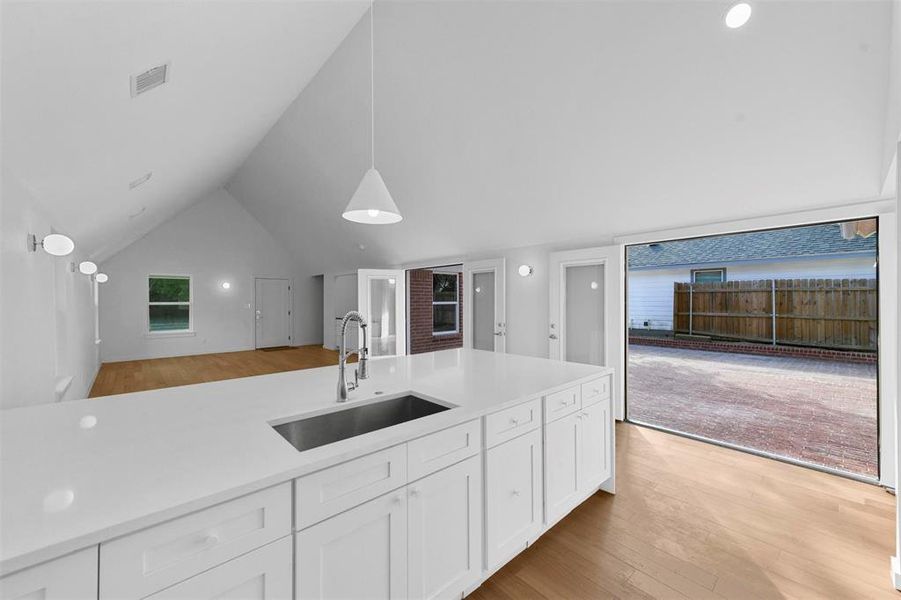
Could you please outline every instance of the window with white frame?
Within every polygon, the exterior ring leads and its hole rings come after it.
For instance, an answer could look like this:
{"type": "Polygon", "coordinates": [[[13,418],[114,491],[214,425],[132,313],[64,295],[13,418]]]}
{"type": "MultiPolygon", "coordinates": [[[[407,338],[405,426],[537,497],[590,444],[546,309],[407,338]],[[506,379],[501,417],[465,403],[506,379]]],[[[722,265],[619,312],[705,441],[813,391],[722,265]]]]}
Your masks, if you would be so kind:
{"type": "Polygon", "coordinates": [[[150,333],[184,332],[193,330],[192,299],[192,289],[190,276],[151,275],[148,279],[148,329],[150,333]]]}
{"type": "Polygon", "coordinates": [[[703,283],[726,282],[726,268],[719,268],[717,269],[698,269],[692,270],[692,283],[703,283]]]}
{"type": "Polygon", "coordinates": [[[459,332],[459,274],[435,272],[433,276],[433,299],[432,303],[433,313],[433,334],[438,335],[454,334],[459,332]]]}

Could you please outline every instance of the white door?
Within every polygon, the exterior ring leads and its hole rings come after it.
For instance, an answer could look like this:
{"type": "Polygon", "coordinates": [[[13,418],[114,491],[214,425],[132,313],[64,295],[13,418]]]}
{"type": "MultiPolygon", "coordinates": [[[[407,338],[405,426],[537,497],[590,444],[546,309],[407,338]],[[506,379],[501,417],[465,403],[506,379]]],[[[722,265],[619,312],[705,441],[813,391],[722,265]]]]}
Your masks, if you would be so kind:
{"type": "Polygon", "coordinates": [[[405,489],[400,489],[330,518],[297,533],[296,538],[296,587],[298,600],[333,598],[375,600],[405,598],[407,594],[407,499],[405,489]]]}
{"type": "Polygon", "coordinates": [[[487,260],[464,263],[464,289],[466,297],[464,304],[464,347],[499,352],[505,352],[506,321],[505,312],[505,258],[487,260]]]}
{"type": "Polygon", "coordinates": [[[189,598],[195,600],[292,600],[292,569],[293,557],[290,537],[286,536],[263,547],[222,564],[148,597],[147,600],[181,600],[189,598]]]}
{"type": "Polygon", "coordinates": [[[464,461],[433,474],[408,486],[409,542],[408,554],[409,560],[408,588],[410,597],[418,599],[460,598],[462,593],[477,580],[481,572],[481,535],[482,529],[481,456],[474,456],[464,461]]]}
{"type": "Polygon", "coordinates": [[[581,430],[580,451],[580,487],[582,492],[586,492],[597,487],[611,476],[612,471],[610,447],[612,420],[609,415],[610,407],[610,399],[605,399],[584,409],[579,413],[581,430]]]}
{"type": "Polygon", "coordinates": [[[580,492],[580,458],[582,442],[579,413],[574,413],[547,424],[545,428],[545,500],[546,522],[550,525],[569,512],[578,503],[580,492]]]}
{"type": "Polygon", "coordinates": [[[491,569],[503,563],[525,548],[527,543],[540,531],[542,520],[542,455],[541,430],[538,429],[492,448],[486,451],[485,567],[491,569]]]}
{"type": "Polygon", "coordinates": [[[625,330],[623,317],[624,297],[623,271],[624,251],[621,245],[551,253],[549,261],[549,358],[612,367],[615,372],[614,403],[616,418],[622,419],[625,330]]]}
{"type": "Polygon", "coordinates": [[[369,356],[373,358],[404,355],[406,351],[406,315],[405,270],[359,269],[358,274],[358,293],[359,311],[367,320],[369,332],[369,356]]]}
{"type": "Polygon", "coordinates": [[[272,278],[255,278],[255,348],[268,348],[290,345],[291,339],[290,330],[291,316],[290,285],[288,279],[272,278]]]}

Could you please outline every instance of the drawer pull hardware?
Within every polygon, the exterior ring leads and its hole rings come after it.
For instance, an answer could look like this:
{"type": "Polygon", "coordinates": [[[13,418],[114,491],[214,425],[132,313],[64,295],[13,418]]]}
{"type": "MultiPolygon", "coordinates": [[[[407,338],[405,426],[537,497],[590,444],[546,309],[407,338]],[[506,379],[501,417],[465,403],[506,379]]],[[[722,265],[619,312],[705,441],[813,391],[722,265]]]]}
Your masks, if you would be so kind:
{"type": "Polygon", "coordinates": [[[395,504],[398,504],[402,502],[402,498],[400,495],[396,495],[392,500],[395,504]]]}
{"type": "Polygon", "coordinates": [[[512,418],[511,416],[510,422],[513,426],[517,426],[519,423],[518,419],[516,418],[512,418]]]}
{"type": "Polygon", "coordinates": [[[512,489],[512,494],[514,497],[518,497],[520,496],[520,492],[518,489],[514,489],[513,491],[512,489]]]}
{"type": "Polygon", "coordinates": [[[410,495],[415,497],[419,495],[419,490],[416,488],[411,488],[410,491],[410,495]]]}

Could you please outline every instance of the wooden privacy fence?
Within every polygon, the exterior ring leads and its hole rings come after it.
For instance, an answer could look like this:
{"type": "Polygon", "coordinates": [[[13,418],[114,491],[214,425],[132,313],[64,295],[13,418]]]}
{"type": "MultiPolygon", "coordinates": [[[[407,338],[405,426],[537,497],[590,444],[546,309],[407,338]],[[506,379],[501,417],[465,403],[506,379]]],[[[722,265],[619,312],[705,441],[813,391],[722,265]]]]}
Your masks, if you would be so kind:
{"type": "Polygon", "coordinates": [[[739,340],[840,349],[876,351],[877,347],[878,306],[877,283],[875,279],[769,279],[765,280],[704,283],[674,283],[674,332],[739,340]]]}

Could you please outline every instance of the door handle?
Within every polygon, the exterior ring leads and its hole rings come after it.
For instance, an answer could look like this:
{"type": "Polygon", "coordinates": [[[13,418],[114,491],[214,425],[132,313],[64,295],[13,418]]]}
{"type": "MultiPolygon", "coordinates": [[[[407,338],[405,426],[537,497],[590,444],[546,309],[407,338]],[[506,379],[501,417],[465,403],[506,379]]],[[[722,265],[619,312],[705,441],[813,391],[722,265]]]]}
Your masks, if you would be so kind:
{"type": "Polygon", "coordinates": [[[558,337],[557,335],[552,333],[552,334],[549,335],[549,339],[554,340],[558,339],[558,337]]]}

